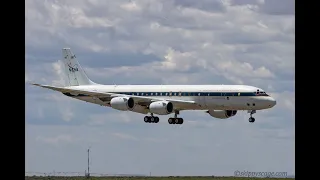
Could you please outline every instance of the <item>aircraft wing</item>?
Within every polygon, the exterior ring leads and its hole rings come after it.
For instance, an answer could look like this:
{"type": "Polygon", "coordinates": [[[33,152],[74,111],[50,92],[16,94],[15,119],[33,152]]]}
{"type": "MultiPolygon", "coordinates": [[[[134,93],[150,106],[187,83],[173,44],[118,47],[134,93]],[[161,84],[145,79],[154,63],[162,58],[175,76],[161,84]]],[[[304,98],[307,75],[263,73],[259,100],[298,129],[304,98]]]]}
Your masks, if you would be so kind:
{"type": "Polygon", "coordinates": [[[92,91],[84,90],[80,90],[74,89],[70,87],[60,87],[45,85],[38,84],[32,83],[32,85],[33,85],[49,89],[57,91],[64,93],[70,93],[76,95],[81,94],[99,98],[106,97],[131,97],[135,100],[133,101],[144,104],[149,104],[156,101],[164,101],[164,100],[172,102],[174,104],[179,106],[179,104],[195,104],[195,102],[193,101],[188,101],[166,98],[158,98],[142,96],[129,95],[123,94],[112,93],[106,92],[92,91]]]}

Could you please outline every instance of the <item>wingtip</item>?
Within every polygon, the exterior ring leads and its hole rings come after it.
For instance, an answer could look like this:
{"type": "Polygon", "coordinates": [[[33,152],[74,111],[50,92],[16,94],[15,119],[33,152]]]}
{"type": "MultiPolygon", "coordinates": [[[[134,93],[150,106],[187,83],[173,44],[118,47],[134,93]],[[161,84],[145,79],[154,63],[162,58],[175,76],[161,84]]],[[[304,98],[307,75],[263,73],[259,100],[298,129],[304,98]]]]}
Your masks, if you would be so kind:
{"type": "Polygon", "coordinates": [[[25,81],[25,84],[29,84],[32,85],[34,83],[31,81],[25,81]]]}
{"type": "Polygon", "coordinates": [[[42,85],[37,83],[31,82],[25,82],[30,85],[40,86],[42,85]]]}

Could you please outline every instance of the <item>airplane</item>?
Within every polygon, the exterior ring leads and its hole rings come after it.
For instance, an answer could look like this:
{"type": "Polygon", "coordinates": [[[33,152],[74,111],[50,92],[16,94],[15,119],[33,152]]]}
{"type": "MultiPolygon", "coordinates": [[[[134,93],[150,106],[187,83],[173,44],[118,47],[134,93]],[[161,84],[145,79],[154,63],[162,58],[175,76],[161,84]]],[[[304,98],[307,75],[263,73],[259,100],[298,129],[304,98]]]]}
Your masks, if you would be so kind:
{"type": "Polygon", "coordinates": [[[70,48],[62,48],[63,61],[68,82],[68,86],[61,87],[31,83],[33,85],[38,86],[60,92],[69,97],[122,111],[129,111],[147,115],[143,118],[145,123],[159,123],[159,117],[154,115],[164,115],[175,114],[167,120],[169,124],[183,124],[184,118],[178,117],[180,111],[193,110],[202,110],[214,118],[225,119],[235,116],[239,110],[247,111],[250,113],[249,122],[252,123],[256,121],[252,115],[258,110],[270,109],[276,105],[276,100],[265,92],[263,89],[257,87],[245,85],[105,85],[96,83],[89,79],[87,75],[80,65],[75,55],[70,48]]]}

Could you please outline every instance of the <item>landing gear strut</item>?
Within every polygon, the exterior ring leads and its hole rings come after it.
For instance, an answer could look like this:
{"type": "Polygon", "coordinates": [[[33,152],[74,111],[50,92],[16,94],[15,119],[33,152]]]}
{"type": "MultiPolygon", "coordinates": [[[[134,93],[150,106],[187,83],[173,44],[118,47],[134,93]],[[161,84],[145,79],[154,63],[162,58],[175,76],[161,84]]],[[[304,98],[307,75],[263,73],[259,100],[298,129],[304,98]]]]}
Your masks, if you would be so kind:
{"type": "Polygon", "coordinates": [[[168,121],[169,124],[183,124],[184,121],[183,118],[178,118],[177,116],[179,113],[179,111],[175,111],[175,113],[174,118],[169,118],[168,121]]]}
{"type": "Polygon", "coordinates": [[[144,122],[147,123],[158,123],[159,121],[159,117],[155,116],[154,117],[152,112],[151,115],[152,116],[145,116],[144,118],[144,122]]]}
{"type": "Polygon", "coordinates": [[[249,122],[251,123],[255,122],[255,118],[251,116],[255,113],[256,113],[256,110],[252,110],[247,112],[250,113],[249,122]]]}

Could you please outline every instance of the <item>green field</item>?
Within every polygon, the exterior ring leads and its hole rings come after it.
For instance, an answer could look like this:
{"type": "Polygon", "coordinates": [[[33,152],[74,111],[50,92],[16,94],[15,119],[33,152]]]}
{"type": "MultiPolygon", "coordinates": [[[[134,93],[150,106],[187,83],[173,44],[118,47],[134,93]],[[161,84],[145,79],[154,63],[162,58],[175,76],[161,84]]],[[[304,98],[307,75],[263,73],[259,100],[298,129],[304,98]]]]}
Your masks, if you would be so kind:
{"type": "Polygon", "coordinates": [[[244,180],[248,179],[253,180],[251,179],[264,180],[292,180],[295,178],[263,178],[243,177],[195,177],[92,177],[88,178],[84,177],[59,177],[53,176],[49,177],[31,176],[27,177],[26,175],[25,180],[86,180],[84,179],[91,180],[221,180],[244,180]]]}

